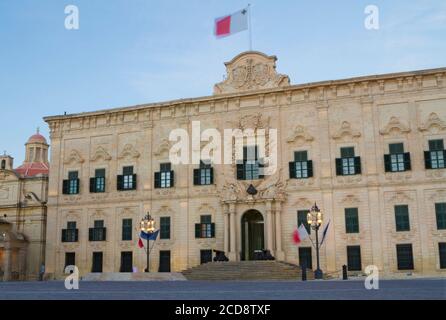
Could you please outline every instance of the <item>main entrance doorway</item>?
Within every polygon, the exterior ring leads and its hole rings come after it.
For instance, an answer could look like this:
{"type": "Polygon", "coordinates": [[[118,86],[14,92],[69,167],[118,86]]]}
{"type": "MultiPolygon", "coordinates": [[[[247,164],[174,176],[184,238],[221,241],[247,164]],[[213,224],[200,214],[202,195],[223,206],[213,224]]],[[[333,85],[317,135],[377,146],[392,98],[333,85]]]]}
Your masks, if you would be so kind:
{"type": "Polygon", "coordinates": [[[256,251],[264,249],[264,222],[262,214],[256,210],[250,210],[245,213],[242,218],[241,224],[242,242],[242,260],[254,260],[255,254],[256,251]]]}

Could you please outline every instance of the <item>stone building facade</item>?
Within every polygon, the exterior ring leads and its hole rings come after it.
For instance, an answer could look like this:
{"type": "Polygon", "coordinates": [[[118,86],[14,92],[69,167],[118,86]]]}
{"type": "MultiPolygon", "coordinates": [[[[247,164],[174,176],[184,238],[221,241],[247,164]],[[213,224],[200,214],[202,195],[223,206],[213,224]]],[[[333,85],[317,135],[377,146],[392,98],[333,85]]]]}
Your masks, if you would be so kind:
{"type": "Polygon", "coordinates": [[[0,159],[0,280],[6,281],[13,280],[38,280],[45,257],[46,215],[46,209],[49,167],[48,158],[48,145],[46,140],[41,134],[37,133],[30,137],[26,144],[26,155],[24,164],[14,169],[13,158],[5,153],[0,159]]]}
{"type": "Polygon", "coordinates": [[[226,64],[228,75],[225,81],[216,85],[213,96],[46,118],[51,134],[51,173],[49,185],[46,266],[50,277],[61,277],[65,265],[76,264],[81,273],[144,270],[146,261],[145,251],[137,246],[139,221],[149,211],[161,233],[151,252],[151,271],[180,271],[210,260],[212,249],[223,250],[230,260],[253,259],[254,250],[267,249],[279,260],[300,264],[304,262],[315,268],[315,251],[308,239],[298,246],[292,243],[292,234],[298,223],[305,223],[306,212],[316,202],[324,215],[324,226],[330,222],[326,240],[321,249],[321,267],[325,272],[336,273],[347,263],[351,271],[359,271],[375,264],[382,272],[390,274],[411,272],[426,275],[444,275],[446,254],[446,171],[444,163],[446,132],[446,69],[426,70],[296,85],[291,85],[289,78],[276,72],[276,58],[257,52],[244,52],[226,64]],[[201,131],[215,127],[220,133],[227,129],[277,129],[278,170],[275,174],[262,177],[258,175],[259,161],[234,164],[169,164],[169,153],[174,143],[169,140],[170,131],[181,128],[192,134],[192,121],[200,121],[201,131]]]}

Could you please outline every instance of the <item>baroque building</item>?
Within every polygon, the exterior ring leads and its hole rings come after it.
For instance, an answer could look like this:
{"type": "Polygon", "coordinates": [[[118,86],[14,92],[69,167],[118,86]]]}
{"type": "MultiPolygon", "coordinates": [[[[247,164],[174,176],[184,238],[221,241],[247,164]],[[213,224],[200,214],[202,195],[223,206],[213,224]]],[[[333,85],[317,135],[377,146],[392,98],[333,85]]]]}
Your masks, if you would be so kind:
{"type": "Polygon", "coordinates": [[[48,150],[49,146],[45,138],[37,132],[29,138],[26,144],[26,154],[24,164],[14,169],[13,158],[5,153],[0,159],[0,280],[6,281],[13,280],[37,280],[41,272],[45,257],[46,215],[46,209],[49,167],[48,158],[48,150]]]}
{"type": "MultiPolygon", "coordinates": [[[[161,231],[151,253],[151,271],[181,271],[211,260],[213,249],[224,251],[231,261],[255,259],[256,250],[267,249],[278,260],[315,267],[315,250],[308,239],[298,246],[292,243],[292,234],[297,225],[306,224],[307,211],[317,202],[324,215],[324,225],[331,223],[321,251],[321,267],[327,273],[338,273],[344,264],[352,271],[362,271],[369,265],[376,265],[383,274],[412,273],[426,275],[445,275],[446,265],[446,178],[444,142],[446,138],[446,69],[426,70],[296,85],[291,85],[289,77],[276,73],[276,57],[257,52],[244,52],[227,63],[227,79],[216,85],[212,96],[45,118],[49,125],[52,145],[48,203],[46,270],[50,278],[62,276],[65,265],[75,264],[82,275],[92,272],[131,272],[135,268],[142,272],[146,265],[146,253],[137,246],[140,219],[149,211],[161,231]],[[255,132],[277,130],[277,145],[266,145],[265,157],[277,150],[278,169],[273,175],[263,175],[257,145],[246,144],[243,158],[231,164],[210,163],[202,159],[201,164],[172,164],[169,155],[173,143],[168,138],[173,129],[183,129],[191,135],[194,121],[200,121],[201,133],[208,129],[251,129],[255,132]],[[254,158],[245,157],[253,149],[254,158]]],[[[201,142],[199,148],[207,148],[207,142],[201,142]]]]}

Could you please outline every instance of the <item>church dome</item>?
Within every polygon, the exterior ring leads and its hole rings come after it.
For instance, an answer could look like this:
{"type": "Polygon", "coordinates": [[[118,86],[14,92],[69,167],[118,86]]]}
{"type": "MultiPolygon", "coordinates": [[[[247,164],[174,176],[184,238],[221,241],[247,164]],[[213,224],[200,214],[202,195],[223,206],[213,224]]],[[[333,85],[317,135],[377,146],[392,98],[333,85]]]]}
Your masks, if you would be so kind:
{"type": "Polygon", "coordinates": [[[27,144],[36,143],[48,144],[46,138],[37,131],[37,133],[33,135],[28,139],[27,144]]]}

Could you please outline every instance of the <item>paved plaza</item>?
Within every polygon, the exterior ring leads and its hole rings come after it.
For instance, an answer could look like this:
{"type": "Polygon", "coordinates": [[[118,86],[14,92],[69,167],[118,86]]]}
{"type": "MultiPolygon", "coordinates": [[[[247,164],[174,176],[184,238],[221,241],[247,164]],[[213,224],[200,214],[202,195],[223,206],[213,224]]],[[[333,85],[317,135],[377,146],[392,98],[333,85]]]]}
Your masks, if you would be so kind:
{"type": "Polygon", "coordinates": [[[39,282],[0,282],[0,300],[24,299],[41,300],[90,300],[94,299],[153,300],[290,300],[313,299],[363,299],[446,299],[446,279],[416,279],[412,280],[381,280],[379,290],[366,290],[363,281],[323,281],[295,282],[232,282],[188,281],[136,282],[92,282],[80,281],[78,290],[66,290],[62,281],[39,282]]]}

